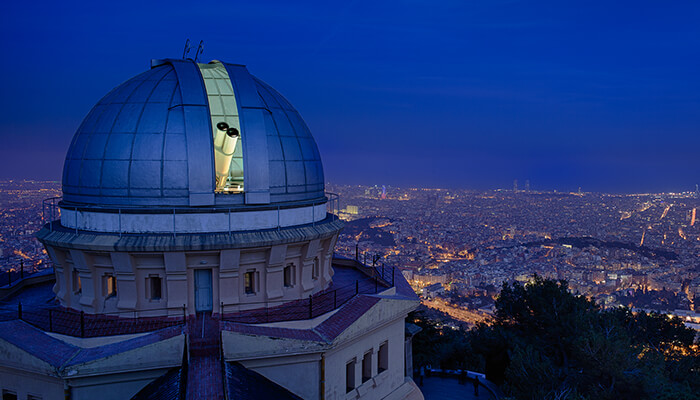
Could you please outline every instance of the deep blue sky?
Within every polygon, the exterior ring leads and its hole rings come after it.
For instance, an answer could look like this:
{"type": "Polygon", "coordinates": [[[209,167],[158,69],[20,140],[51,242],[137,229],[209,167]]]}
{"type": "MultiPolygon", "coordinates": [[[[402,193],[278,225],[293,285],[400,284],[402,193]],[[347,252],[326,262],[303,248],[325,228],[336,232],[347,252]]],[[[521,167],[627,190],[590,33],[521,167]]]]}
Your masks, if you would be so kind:
{"type": "Polygon", "coordinates": [[[175,1],[49,2],[6,2],[0,15],[3,61],[0,65],[0,179],[19,178],[60,179],[65,151],[77,126],[97,100],[117,84],[149,68],[150,58],[180,57],[185,40],[205,41],[203,61],[214,59],[246,64],[251,72],[276,88],[298,108],[317,140],[323,158],[327,180],[334,182],[485,189],[512,186],[513,179],[530,180],[533,189],[627,192],[692,190],[700,178],[700,1],[580,1],[462,1],[232,2],[217,5],[175,1]]]}

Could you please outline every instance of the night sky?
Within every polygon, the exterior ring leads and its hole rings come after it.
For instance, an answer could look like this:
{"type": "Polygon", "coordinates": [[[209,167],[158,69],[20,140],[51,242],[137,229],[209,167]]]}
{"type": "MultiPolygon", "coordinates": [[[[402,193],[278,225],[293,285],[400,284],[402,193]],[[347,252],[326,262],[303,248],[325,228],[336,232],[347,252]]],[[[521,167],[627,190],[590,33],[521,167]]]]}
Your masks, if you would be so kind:
{"type": "Polygon", "coordinates": [[[317,140],[323,159],[327,181],[338,183],[482,189],[511,188],[515,178],[523,185],[528,178],[533,189],[622,192],[689,191],[700,181],[700,1],[580,1],[462,1],[232,2],[217,5],[173,2],[4,2],[0,20],[2,43],[0,70],[0,179],[60,179],[65,152],[77,127],[94,104],[113,87],[150,67],[150,58],[181,57],[185,40],[204,41],[203,62],[215,59],[247,65],[251,72],[280,91],[300,112],[317,140]]]}

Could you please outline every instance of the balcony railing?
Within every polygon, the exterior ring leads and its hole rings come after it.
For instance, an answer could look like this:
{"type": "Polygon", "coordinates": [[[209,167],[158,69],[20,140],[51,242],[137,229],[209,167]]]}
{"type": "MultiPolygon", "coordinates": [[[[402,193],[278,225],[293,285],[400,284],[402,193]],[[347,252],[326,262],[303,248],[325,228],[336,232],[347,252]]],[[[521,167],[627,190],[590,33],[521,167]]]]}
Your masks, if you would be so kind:
{"type": "Polygon", "coordinates": [[[328,289],[310,296],[308,298],[291,301],[277,306],[267,307],[260,307],[248,310],[231,312],[231,308],[243,306],[249,307],[257,303],[220,304],[220,312],[222,320],[226,321],[251,324],[311,319],[339,308],[353,298],[362,294],[375,294],[394,286],[394,280],[395,268],[376,267],[366,266],[354,260],[348,260],[357,267],[363,269],[366,275],[363,279],[359,279],[354,282],[340,287],[328,289]]]}
{"type": "MultiPolygon", "coordinates": [[[[92,314],[56,306],[39,306],[33,305],[29,306],[18,303],[16,307],[0,307],[0,321],[19,319],[47,332],[52,332],[82,338],[129,334],[147,332],[173,326],[187,324],[187,309],[183,306],[182,316],[156,317],[139,317],[135,311],[129,311],[106,314],[92,314]]],[[[167,309],[150,309],[147,311],[162,311],[167,309]]]]}
{"type": "Polygon", "coordinates": [[[0,289],[12,287],[20,283],[25,279],[35,276],[41,273],[47,274],[49,269],[53,273],[53,266],[52,262],[40,259],[41,260],[19,260],[8,263],[4,263],[5,270],[0,272],[0,289]]]}

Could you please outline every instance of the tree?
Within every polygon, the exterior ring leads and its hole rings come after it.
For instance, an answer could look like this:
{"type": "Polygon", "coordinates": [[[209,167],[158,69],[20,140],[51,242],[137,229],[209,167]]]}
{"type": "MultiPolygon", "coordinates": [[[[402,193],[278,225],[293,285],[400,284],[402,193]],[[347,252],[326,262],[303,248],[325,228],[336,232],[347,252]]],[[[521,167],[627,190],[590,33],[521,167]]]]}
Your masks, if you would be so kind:
{"type": "Polygon", "coordinates": [[[470,347],[482,358],[488,378],[501,386],[504,392],[517,399],[657,399],[662,398],[691,399],[700,398],[699,366],[700,356],[693,331],[683,325],[682,321],[657,314],[634,313],[628,309],[603,310],[592,301],[583,296],[571,294],[566,281],[556,281],[534,276],[532,280],[524,285],[516,283],[504,284],[496,303],[496,312],[491,325],[482,324],[470,332],[470,347]]]}

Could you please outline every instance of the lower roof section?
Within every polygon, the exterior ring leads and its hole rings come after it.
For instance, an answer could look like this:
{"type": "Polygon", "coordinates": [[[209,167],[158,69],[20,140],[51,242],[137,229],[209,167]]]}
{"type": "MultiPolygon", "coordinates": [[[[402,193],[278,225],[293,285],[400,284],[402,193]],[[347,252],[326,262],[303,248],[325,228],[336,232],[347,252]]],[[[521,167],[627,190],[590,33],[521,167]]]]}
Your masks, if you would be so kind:
{"type": "Polygon", "coordinates": [[[180,366],[179,368],[174,368],[147,385],[132,398],[132,400],[180,400],[184,398],[183,394],[186,384],[186,380],[183,376],[183,370],[180,366]]]}
{"type": "Polygon", "coordinates": [[[286,389],[256,372],[243,367],[240,363],[234,362],[229,362],[225,364],[225,370],[226,388],[228,392],[228,398],[232,399],[243,400],[273,399],[282,400],[301,400],[301,397],[297,396],[286,389]]]}

